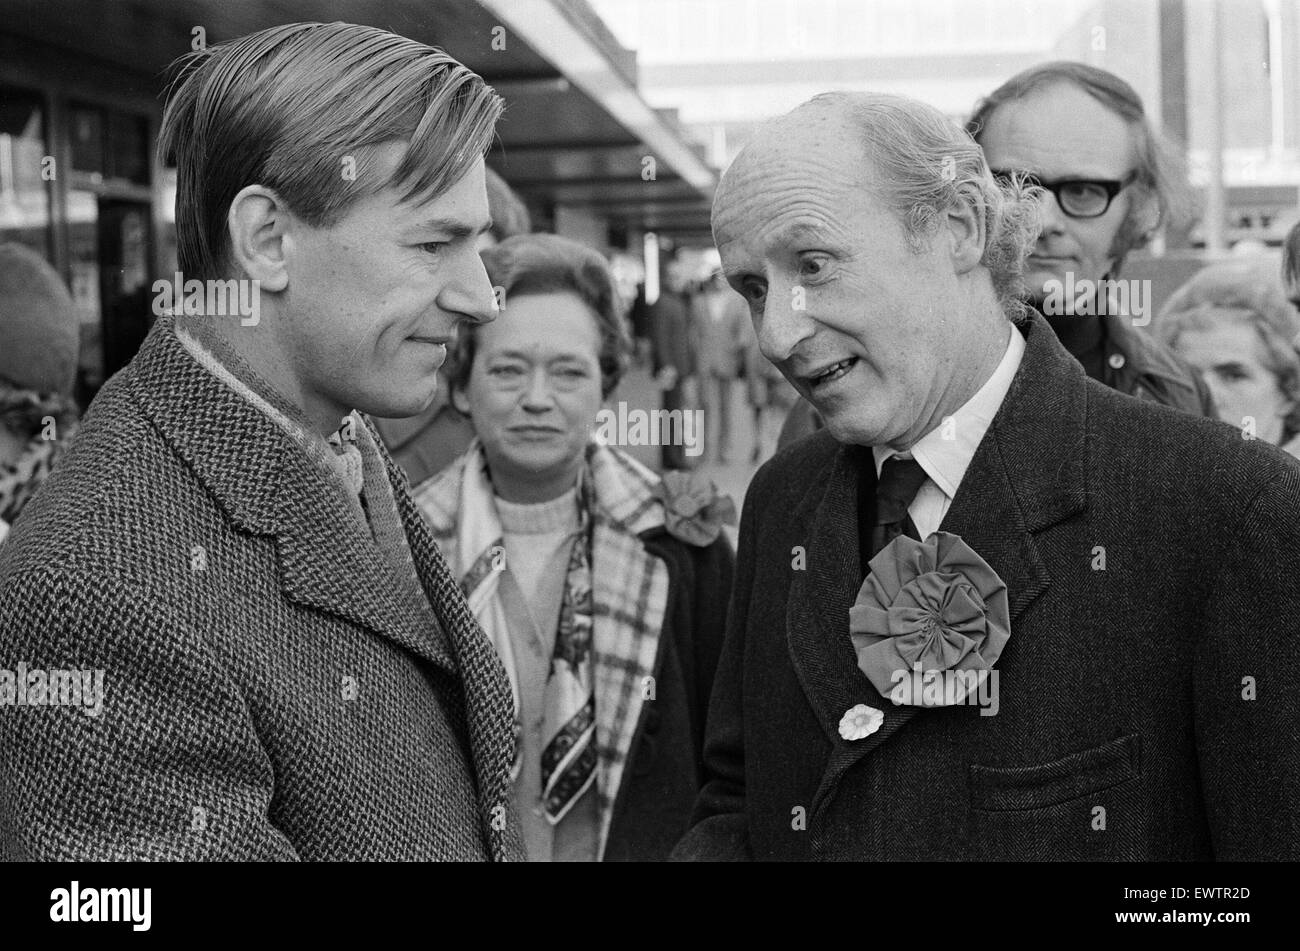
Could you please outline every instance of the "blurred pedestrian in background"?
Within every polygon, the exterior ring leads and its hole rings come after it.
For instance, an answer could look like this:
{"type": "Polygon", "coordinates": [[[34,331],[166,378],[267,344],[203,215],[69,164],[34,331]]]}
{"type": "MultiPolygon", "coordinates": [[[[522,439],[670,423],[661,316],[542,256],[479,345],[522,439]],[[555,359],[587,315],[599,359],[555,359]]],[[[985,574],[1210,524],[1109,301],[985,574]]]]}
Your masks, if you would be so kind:
{"type": "MultiPolygon", "coordinates": [[[[667,264],[665,285],[654,304],[650,305],[649,314],[652,336],[652,366],[656,382],[663,394],[662,405],[664,410],[688,412],[696,407],[698,400],[698,348],[690,313],[690,299],[688,277],[683,263],[675,258],[667,264]]],[[[684,446],[665,442],[662,448],[662,465],[665,470],[679,470],[692,468],[695,462],[686,455],[684,446]]]]}
{"type": "Polygon", "coordinates": [[[752,413],[754,431],[751,461],[758,464],[768,452],[767,446],[776,447],[782,424],[788,417],[799,398],[798,393],[777,367],[764,358],[759,348],[757,337],[751,326],[745,327],[744,365],[747,401],[752,413]]]}
{"type": "Polygon", "coordinates": [[[705,412],[705,453],[712,447],[719,464],[727,464],[732,446],[732,413],[734,388],[744,368],[745,335],[750,334],[748,310],[743,298],[729,287],[719,271],[710,275],[692,300],[691,315],[692,327],[697,343],[697,362],[702,406],[705,412]]]}
{"type": "MultiPolygon", "coordinates": [[[[423,413],[404,419],[372,418],[395,462],[404,470],[410,485],[417,485],[443,469],[464,452],[473,438],[473,427],[451,402],[445,375],[439,372],[434,400],[423,413]]],[[[480,249],[490,247],[514,235],[528,233],[531,229],[530,216],[524,203],[502,178],[490,168],[485,168],[486,185],[492,228],[478,239],[480,249]]]]}
{"type": "Polygon", "coordinates": [[[1157,326],[1165,341],[1202,375],[1212,394],[1220,418],[1251,436],[1279,446],[1300,458],[1300,318],[1284,295],[1272,262],[1231,262],[1205,267],[1175,292],[1162,309],[1157,326]]]}
{"type": "Polygon", "coordinates": [[[633,345],[633,364],[642,368],[651,361],[653,348],[652,339],[653,333],[651,309],[646,300],[646,287],[644,281],[637,284],[628,313],[628,319],[633,345]]]}
{"type": "Polygon", "coordinates": [[[592,438],[598,411],[627,366],[629,344],[608,267],[601,254],[565,238],[539,234],[512,238],[483,253],[490,281],[505,291],[505,305],[496,322],[462,332],[450,362],[453,399],[474,425],[478,437],[465,456],[413,493],[475,612],[510,673],[519,735],[513,790],[530,860],[663,859],[685,829],[702,774],[702,740],[707,704],[725,625],[733,564],[732,546],[720,530],[727,504],[694,476],[673,473],[663,480],[620,450],[592,438]]]}
{"type": "Polygon", "coordinates": [[[1286,296],[1297,314],[1300,315],[1300,221],[1289,230],[1283,244],[1282,277],[1286,296]]]}
{"type": "Polygon", "coordinates": [[[72,298],[56,272],[42,257],[23,245],[8,243],[0,245],[0,544],[8,534],[9,528],[49,475],[75,431],[79,414],[73,395],[79,348],[79,318],[72,298]]]}

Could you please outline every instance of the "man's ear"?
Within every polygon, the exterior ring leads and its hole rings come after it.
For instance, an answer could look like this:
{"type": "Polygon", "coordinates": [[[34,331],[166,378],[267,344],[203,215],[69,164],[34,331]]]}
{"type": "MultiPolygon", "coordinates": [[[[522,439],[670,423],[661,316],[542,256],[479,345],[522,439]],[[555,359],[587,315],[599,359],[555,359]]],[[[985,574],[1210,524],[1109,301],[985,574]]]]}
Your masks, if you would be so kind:
{"type": "Polygon", "coordinates": [[[977,196],[963,189],[959,191],[958,200],[949,207],[945,222],[955,269],[958,274],[964,274],[979,265],[984,253],[987,237],[983,203],[977,196]]]}
{"type": "Polygon", "coordinates": [[[284,242],[285,235],[291,223],[291,214],[277,193],[260,185],[248,185],[234,197],[228,212],[228,230],[231,242],[233,261],[240,273],[260,282],[262,289],[270,291],[284,291],[288,282],[284,242]]]}

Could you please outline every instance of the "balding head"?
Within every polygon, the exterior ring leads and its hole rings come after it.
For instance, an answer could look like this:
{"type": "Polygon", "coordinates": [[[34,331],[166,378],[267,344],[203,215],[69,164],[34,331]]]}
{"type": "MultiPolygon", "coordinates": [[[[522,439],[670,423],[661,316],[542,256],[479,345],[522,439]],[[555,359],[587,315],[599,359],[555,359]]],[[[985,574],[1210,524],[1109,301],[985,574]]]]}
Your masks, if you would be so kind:
{"type": "Polygon", "coordinates": [[[837,439],[865,444],[909,444],[938,423],[937,411],[958,406],[975,391],[989,357],[1000,358],[1007,341],[1006,316],[1019,306],[1014,293],[1018,268],[1033,237],[1033,201],[1002,193],[991,177],[978,147],[956,124],[932,108],[901,97],[860,94],[826,94],[763,126],[722,178],[713,207],[714,234],[729,283],[749,300],[762,352],[819,408],[837,439]]]}
{"type": "Polygon", "coordinates": [[[719,230],[761,208],[774,212],[770,197],[797,191],[800,183],[820,182],[838,187],[867,189],[898,217],[916,249],[934,236],[945,210],[955,203],[968,203],[983,220],[986,236],[982,257],[1006,314],[1015,321],[1023,317],[1023,265],[1037,235],[1037,212],[1028,194],[1016,189],[1001,190],[991,176],[980,148],[958,125],[934,107],[904,97],[864,93],[826,93],[763,125],[722,178],[713,206],[715,239],[719,230]]]}

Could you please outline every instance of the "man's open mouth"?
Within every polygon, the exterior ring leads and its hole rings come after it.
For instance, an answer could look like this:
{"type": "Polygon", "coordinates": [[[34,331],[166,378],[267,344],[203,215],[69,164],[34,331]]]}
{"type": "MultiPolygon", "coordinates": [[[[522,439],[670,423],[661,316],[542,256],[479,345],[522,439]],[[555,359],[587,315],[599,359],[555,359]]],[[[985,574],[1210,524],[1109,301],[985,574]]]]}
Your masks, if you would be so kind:
{"type": "Polygon", "coordinates": [[[806,378],[809,387],[814,389],[839,379],[848,373],[859,360],[855,357],[850,357],[827,367],[818,373],[806,378]]]}

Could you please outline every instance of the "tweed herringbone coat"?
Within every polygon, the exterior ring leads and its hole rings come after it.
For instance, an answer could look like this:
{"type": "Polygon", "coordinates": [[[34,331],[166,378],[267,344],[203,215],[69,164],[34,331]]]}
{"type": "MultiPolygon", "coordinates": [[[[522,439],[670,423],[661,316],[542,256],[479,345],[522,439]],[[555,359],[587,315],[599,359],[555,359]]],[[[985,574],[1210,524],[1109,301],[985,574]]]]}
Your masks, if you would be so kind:
{"type": "Polygon", "coordinates": [[[513,752],[511,700],[505,670],[466,605],[391,460],[384,460],[423,589],[439,623],[420,623],[395,594],[394,573],[333,482],[276,423],[194,361],[163,320],[155,327],[137,358],[101,390],[70,453],[0,548],[0,668],[104,670],[104,706],[98,717],[68,706],[31,705],[0,710],[0,849],[10,858],[65,860],[172,859],[437,860],[514,859],[524,857],[507,787],[513,752]]]}
{"type": "Polygon", "coordinates": [[[986,716],[975,706],[927,708],[893,705],[858,669],[848,618],[861,584],[857,501],[860,475],[876,478],[869,448],[841,446],[825,432],[799,440],[760,469],[747,494],[740,532],[733,601],[706,728],[706,779],[691,829],[673,854],[681,859],[880,860],[1226,860],[1300,859],[1300,463],[1224,424],[1119,394],[1087,377],[1040,316],[1027,326],[1026,352],[1010,390],[975,454],[940,528],[963,538],[1006,582],[1011,636],[998,659],[997,713],[986,716]],[[840,718],[861,703],[884,713],[877,731],[857,740],[840,735],[840,718]]]}

